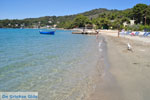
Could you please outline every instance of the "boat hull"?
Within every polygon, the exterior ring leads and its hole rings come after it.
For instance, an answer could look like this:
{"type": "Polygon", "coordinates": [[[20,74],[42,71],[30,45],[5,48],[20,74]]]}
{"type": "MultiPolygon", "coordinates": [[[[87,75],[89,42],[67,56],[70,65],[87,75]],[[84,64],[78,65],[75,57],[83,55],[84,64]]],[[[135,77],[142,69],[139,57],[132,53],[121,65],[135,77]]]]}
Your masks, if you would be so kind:
{"type": "Polygon", "coordinates": [[[55,34],[55,31],[51,31],[47,32],[40,31],[40,34],[53,35],[55,34]]]}

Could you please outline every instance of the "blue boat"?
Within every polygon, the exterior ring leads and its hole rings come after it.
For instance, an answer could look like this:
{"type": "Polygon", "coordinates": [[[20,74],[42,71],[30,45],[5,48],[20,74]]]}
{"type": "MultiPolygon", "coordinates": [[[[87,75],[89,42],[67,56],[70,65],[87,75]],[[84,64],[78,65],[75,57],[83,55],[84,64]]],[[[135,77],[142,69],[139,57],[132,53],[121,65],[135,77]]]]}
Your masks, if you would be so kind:
{"type": "Polygon", "coordinates": [[[55,34],[55,31],[46,31],[48,32],[44,31],[46,32],[42,31],[39,31],[41,35],[42,34],[53,35],[55,34]]]}

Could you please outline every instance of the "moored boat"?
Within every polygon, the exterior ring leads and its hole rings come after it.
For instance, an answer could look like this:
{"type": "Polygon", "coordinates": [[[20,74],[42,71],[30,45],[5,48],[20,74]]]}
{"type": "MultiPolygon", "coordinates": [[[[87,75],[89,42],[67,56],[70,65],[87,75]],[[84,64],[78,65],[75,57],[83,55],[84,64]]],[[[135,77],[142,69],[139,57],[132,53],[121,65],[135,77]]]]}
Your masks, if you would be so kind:
{"type": "Polygon", "coordinates": [[[39,31],[41,35],[42,34],[53,35],[55,34],[55,31],[39,31]]]}

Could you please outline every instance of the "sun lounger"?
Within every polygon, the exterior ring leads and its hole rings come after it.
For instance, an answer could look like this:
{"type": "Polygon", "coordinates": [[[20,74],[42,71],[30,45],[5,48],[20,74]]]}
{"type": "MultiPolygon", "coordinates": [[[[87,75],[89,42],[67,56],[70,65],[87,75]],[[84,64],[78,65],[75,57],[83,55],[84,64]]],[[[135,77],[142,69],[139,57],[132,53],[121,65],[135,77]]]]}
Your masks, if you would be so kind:
{"type": "Polygon", "coordinates": [[[125,35],[127,33],[124,32],[120,32],[120,35],[125,35]]]}
{"type": "Polygon", "coordinates": [[[140,32],[135,32],[135,35],[138,36],[140,32]]]}
{"type": "Polygon", "coordinates": [[[137,36],[141,33],[139,32],[133,32],[129,34],[132,36],[137,36]]]}
{"type": "Polygon", "coordinates": [[[149,32],[144,36],[146,36],[150,35],[150,32],[149,32]]]}
{"type": "Polygon", "coordinates": [[[142,35],[145,36],[146,36],[147,32],[146,32],[142,35]]]}
{"type": "Polygon", "coordinates": [[[138,32],[133,32],[129,34],[132,36],[138,36],[140,32],[136,31],[138,32]]]}
{"type": "Polygon", "coordinates": [[[131,32],[132,31],[128,31],[127,30],[126,35],[129,35],[131,32]]]}
{"type": "Polygon", "coordinates": [[[133,32],[129,34],[132,36],[135,36],[135,33],[133,32]]]}

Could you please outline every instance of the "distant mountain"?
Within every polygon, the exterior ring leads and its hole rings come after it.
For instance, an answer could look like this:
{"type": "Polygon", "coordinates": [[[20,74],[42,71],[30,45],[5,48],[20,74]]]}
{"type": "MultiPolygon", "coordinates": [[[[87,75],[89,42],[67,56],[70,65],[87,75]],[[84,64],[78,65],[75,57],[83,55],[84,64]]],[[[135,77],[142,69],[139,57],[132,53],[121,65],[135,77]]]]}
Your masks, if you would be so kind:
{"type": "Polygon", "coordinates": [[[93,24],[97,25],[97,28],[102,28],[102,26],[107,26],[115,28],[118,28],[118,25],[122,27],[124,22],[129,22],[129,21],[134,19],[135,20],[135,24],[141,24],[141,21],[143,25],[150,25],[150,5],[142,4],[136,4],[133,8],[122,10],[117,10],[115,9],[111,10],[103,8],[95,9],[81,13],[71,15],[61,16],[47,16],[36,18],[28,18],[20,20],[16,19],[10,20],[8,19],[4,20],[0,20],[0,28],[45,28],[54,27],[56,26],[60,28],[68,28],[79,27],[84,26],[85,23],[93,24]],[[84,15],[82,16],[77,16],[79,15],[84,15]],[[77,20],[75,19],[73,18],[77,18],[77,20]],[[114,22],[111,21],[114,20],[114,22]],[[74,20],[76,21],[73,21],[74,20]]]}
{"type": "Polygon", "coordinates": [[[10,20],[8,19],[4,20],[0,20],[0,27],[13,28],[19,28],[23,26],[28,27],[38,27],[40,23],[40,26],[52,25],[57,24],[59,23],[73,20],[76,16],[81,14],[90,18],[94,18],[99,16],[98,15],[105,12],[105,13],[110,12],[115,12],[119,10],[110,10],[103,8],[98,8],[100,9],[96,9],[81,13],[72,15],[60,16],[47,16],[36,18],[28,18],[20,20],[16,19],[10,20]]]}
{"type": "Polygon", "coordinates": [[[98,8],[100,9],[95,9],[81,13],[72,15],[60,16],[48,16],[36,18],[28,18],[23,20],[25,20],[32,21],[30,20],[35,21],[42,21],[40,22],[47,21],[52,21],[53,25],[55,23],[56,24],[58,22],[64,22],[69,20],[73,20],[77,15],[81,14],[90,18],[94,18],[99,16],[98,15],[105,12],[105,13],[110,12],[115,12],[120,10],[110,10],[103,8],[98,8]]]}

